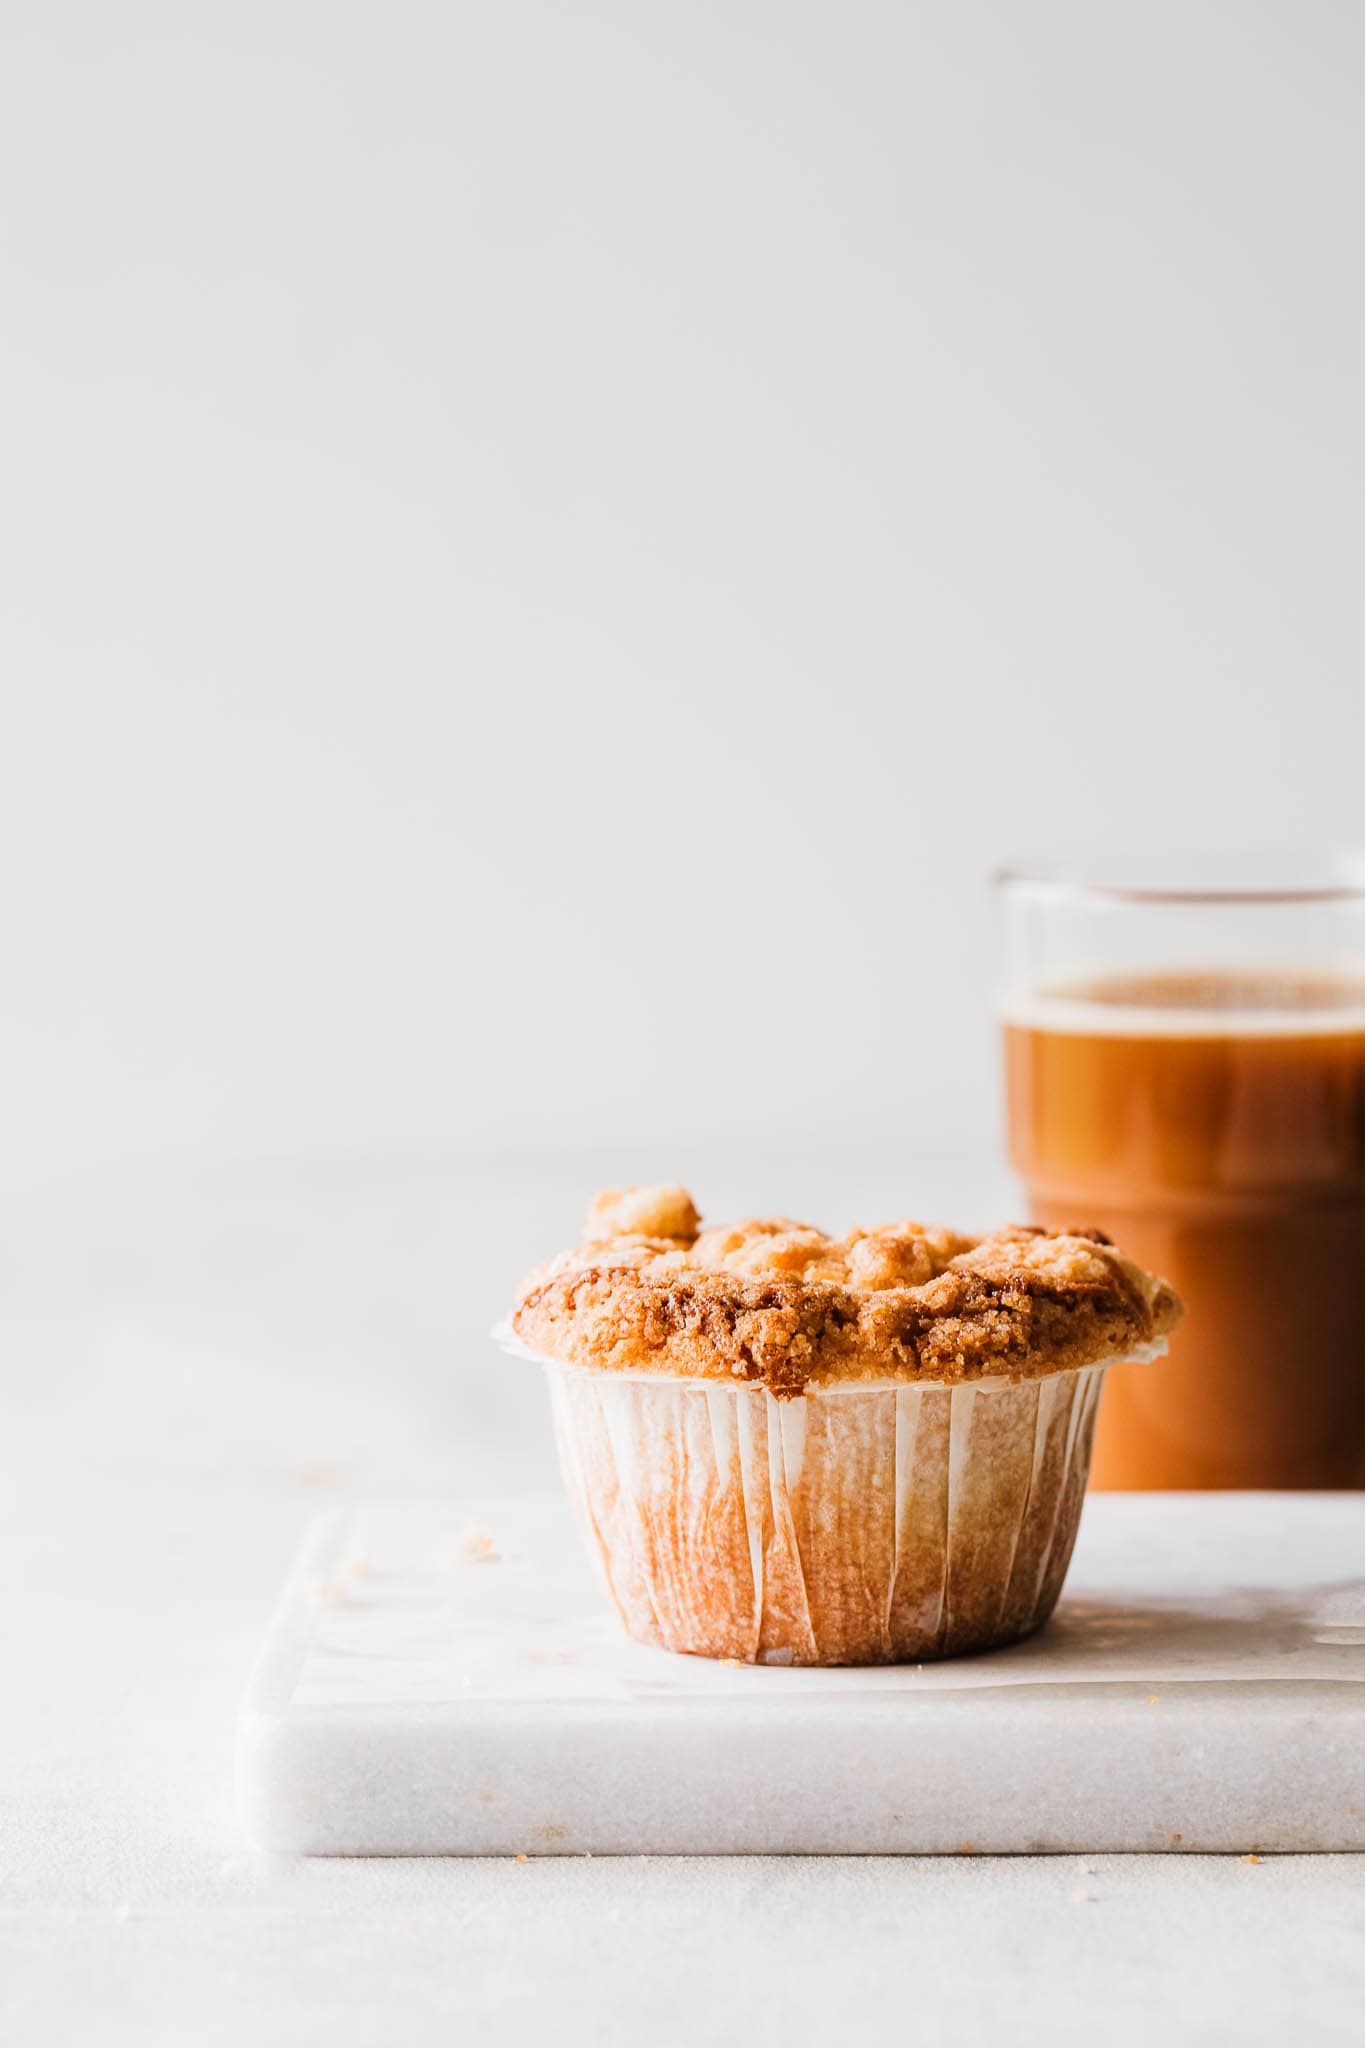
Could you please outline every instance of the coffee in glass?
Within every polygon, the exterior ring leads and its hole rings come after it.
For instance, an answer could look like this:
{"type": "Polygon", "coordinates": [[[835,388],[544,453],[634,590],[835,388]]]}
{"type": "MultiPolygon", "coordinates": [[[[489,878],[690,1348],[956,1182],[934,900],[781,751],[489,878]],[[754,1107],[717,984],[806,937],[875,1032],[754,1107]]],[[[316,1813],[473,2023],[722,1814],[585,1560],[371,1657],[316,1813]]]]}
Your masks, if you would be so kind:
{"type": "Polygon", "coordinates": [[[1365,888],[1343,871],[1274,888],[1188,886],[1162,878],[1083,877],[1063,868],[1033,868],[999,877],[1006,936],[1002,998],[1009,1146],[1037,1223],[1099,1225],[1180,1292],[1188,1312],[1165,1360],[1112,1372],[1098,1427],[1092,1483],[1112,1487],[1353,1487],[1365,1485],[1365,888]]]}

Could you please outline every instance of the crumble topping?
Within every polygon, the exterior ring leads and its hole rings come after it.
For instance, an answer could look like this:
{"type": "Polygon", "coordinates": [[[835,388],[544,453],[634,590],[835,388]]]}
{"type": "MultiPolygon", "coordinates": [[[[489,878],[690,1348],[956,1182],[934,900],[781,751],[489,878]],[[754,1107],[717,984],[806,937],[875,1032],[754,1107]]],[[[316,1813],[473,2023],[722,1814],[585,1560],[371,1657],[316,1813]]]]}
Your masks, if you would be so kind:
{"type": "Polygon", "coordinates": [[[589,1207],[586,1242],[541,1266],[525,1283],[511,1323],[519,1339],[539,1355],[604,1369],[765,1384],[775,1394],[796,1395],[811,1386],[884,1380],[955,1382],[987,1377],[1022,1380],[1116,1359],[1158,1344],[1180,1319],[1182,1306],[1171,1288],[1126,1257],[1097,1229],[1050,1231],[1018,1224],[982,1237],[907,1221],[835,1237],[785,1217],[703,1228],[690,1194],[675,1184],[604,1192],[589,1207]]]}

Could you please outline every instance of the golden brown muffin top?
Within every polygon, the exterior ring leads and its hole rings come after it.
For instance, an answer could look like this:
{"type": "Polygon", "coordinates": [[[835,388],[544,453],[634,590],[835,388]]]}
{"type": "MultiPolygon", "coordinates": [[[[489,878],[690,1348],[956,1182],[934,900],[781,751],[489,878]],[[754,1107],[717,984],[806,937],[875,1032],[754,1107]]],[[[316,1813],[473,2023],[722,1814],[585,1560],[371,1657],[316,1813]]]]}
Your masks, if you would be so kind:
{"type": "Polygon", "coordinates": [[[1049,1231],[1018,1225],[978,1237],[907,1221],[836,1237],[783,1217],[703,1229],[689,1193],[677,1184],[600,1193],[589,1208],[586,1242],[539,1267],[526,1281],[511,1320],[516,1337],[535,1354],[600,1369],[763,1384],[776,1394],[794,1395],[811,1386],[876,1381],[1024,1380],[1116,1359],[1160,1343],[1184,1313],[1173,1289],[1126,1257],[1098,1230],[1049,1231]]]}

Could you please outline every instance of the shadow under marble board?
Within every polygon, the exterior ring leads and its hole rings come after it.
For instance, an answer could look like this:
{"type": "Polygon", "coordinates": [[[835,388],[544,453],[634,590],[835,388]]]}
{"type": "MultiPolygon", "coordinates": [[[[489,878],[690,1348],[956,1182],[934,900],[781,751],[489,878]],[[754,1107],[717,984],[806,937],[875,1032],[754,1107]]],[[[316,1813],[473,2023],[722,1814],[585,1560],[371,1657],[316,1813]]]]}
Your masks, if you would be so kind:
{"type": "Polygon", "coordinates": [[[1365,1495],[1092,1495],[1060,1609],[1038,1637],[992,1654],[916,1667],[771,1669],[677,1657],[627,1641],[596,1584],[566,1506],[547,1499],[362,1506],[314,1525],[272,1625],[241,1715],[238,1789],[245,1828],[265,1849],[308,1854],[613,1854],[1365,1850],[1365,1495]]]}

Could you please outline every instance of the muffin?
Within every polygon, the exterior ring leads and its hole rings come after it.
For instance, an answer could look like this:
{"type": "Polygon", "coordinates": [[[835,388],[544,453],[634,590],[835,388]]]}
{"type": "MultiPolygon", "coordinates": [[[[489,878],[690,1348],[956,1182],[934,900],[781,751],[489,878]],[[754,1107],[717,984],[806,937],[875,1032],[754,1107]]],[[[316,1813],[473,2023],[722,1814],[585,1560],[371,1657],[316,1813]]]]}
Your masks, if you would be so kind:
{"type": "Polygon", "coordinates": [[[834,1237],[783,1217],[704,1229],[686,1189],[667,1186],[599,1194],[589,1212],[586,1241],[529,1276],[506,1330],[511,1346],[547,1366],[564,1477],[611,1597],[632,1637],[679,1652],[768,1664],[871,1664],[934,1659],[1004,1645],[1041,1627],[1057,1601],[1077,1531],[1098,1401],[1109,1364],[1159,1355],[1182,1310],[1173,1290],[1120,1253],[1100,1231],[1012,1227],[981,1238],[909,1222],[834,1237]]]}

